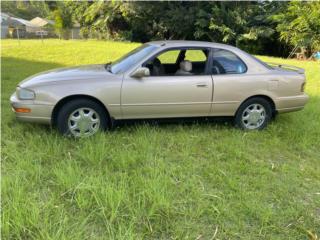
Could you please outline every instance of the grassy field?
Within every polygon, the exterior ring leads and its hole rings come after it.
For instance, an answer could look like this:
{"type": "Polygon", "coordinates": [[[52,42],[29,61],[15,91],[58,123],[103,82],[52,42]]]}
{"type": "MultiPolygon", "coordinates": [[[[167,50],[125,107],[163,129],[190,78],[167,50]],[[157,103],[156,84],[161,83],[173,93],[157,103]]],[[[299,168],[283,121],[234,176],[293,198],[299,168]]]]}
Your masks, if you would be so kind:
{"type": "Polygon", "coordinates": [[[260,57],[264,60],[290,64],[305,68],[308,81],[306,90],[312,98],[303,111],[280,115],[266,130],[258,132],[244,132],[233,128],[230,124],[201,122],[192,124],[139,124],[122,126],[110,132],[100,134],[88,139],[75,140],[62,137],[54,129],[44,126],[16,122],[8,101],[18,82],[30,75],[41,71],[58,67],[94,63],[104,63],[115,59],[139,44],[92,41],[28,40],[22,41],[4,40],[1,47],[2,53],[1,85],[2,127],[2,177],[1,181],[2,201],[2,239],[205,239],[308,239],[320,234],[320,63],[260,57]]]}

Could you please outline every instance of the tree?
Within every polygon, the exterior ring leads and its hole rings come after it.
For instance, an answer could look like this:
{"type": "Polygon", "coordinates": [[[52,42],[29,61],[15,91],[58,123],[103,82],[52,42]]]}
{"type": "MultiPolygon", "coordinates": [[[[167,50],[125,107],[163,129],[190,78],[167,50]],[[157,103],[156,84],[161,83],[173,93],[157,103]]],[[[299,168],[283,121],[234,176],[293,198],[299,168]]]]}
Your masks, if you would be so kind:
{"type": "Polygon", "coordinates": [[[69,2],[72,7],[72,12],[82,27],[81,31],[88,37],[144,42],[152,40],[168,39],[204,40],[208,41],[223,42],[238,46],[252,53],[261,54],[271,53],[275,55],[283,55],[288,52],[278,40],[278,34],[275,30],[277,24],[270,20],[270,16],[276,13],[286,7],[287,3],[273,2],[156,2],[108,2],[99,1],[97,2],[69,2]]]}
{"type": "Polygon", "coordinates": [[[251,53],[281,56],[287,56],[290,49],[298,45],[307,48],[310,52],[319,50],[320,42],[320,2],[277,2],[271,1],[243,2],[239,1],[233,2],[224,1],[218,2],[194,1],[169,1],[151,2],[127,1],[123,2],[113,1],[19,1],[15,2],[2,2],[2,9],[17,15],[32,18],[38,15],[44,17],[49,16],[51,11],[51,17],[56,23],[55,29],[61,37],[68,38],[68,33],[74,22],[79,22],[81,27],[81,34],[85,37],[91,38],[146,42],[151,40],[170,39],[200,40],[221,42],[237,46],[251,53]]]}
{"type": "Polygon", "coordinates": [[[50,15],[50,11],[45,1],[2,1],[1,4],[1,11],[7,13],[11,14],[17,17],[29,20],[33,18],[38,16],[44,18],[48,17],[50,15]]]}
{"type": "Polygon", "coordinates": [[[286,10],[275,15],[271,17],[277,24],[276,30],[280,33],[280,40],[285,42],[293,47],[297,46],[300,47],[305,48],[309,51],[309,55],[314,51],[320,50],[320,2],[290,2],[286,10]]]}
{"type": "Polygon", "coordinates": [[[277,40],[278,36],[275,30],[276,24],[271,21],[269,17],[276,12],[281,10],[286,4],[281,2],[214,2],[208,7],[200,8],[197,14],[195,26],[195,31],[194,35],[195,39],[222,42],[234,45],[252,53],[259,54],[267,54],[266,48],[269,54],[282,55],[284,50],[281,45],[277,40]]]}
{"type": "Polygon", "coordinates": [[[68,39],[70,30],[72,28],[73,24],[72,18],[72,14],[65,2],[57,2],[56,9],[57,10],[54,10],[53,14],[55,22],[55,29],[56,31],[59,36],[65,39],[68,39]]]}

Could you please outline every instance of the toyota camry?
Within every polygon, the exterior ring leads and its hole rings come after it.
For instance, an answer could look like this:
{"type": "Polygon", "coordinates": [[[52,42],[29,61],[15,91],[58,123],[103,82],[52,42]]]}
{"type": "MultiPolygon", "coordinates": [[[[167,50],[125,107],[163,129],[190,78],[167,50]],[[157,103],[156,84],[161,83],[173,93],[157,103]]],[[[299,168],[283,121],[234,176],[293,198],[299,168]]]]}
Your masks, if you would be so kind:
{"type": "Polygon", "coordinates": [[[208,42],[186,41],[156,41],[144,44],[117,60],[109,64],[88,65],[50,70],[30,77],[19,83],[10,100],[14,112],[18,120],[50,124],[58,129],[62,134],[76,137],[89,136],[112,127],[115,121],[127,119],[149,119],[230,116],[234,118],[234,122],[237,127],[247,130],[259,130],[265,128],[275,114],[294,111],[303,109],[308,100],[308,96],[304,93],[305,79],[304,70],[293,66],[272,64],[266,64],[253,56],[233,46],[208,42]]]}

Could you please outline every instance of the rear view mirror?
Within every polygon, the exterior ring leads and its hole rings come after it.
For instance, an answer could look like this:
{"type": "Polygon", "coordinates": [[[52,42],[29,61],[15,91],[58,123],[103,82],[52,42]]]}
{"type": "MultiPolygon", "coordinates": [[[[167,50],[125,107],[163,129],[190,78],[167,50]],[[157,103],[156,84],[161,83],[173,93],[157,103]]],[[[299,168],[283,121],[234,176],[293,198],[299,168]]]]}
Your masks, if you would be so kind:
{"type": "Polygon", "coordinates": [[[145,76],[150,76],[150,72],[149,68],[144,67],[140,67],[134,71],[131,75],[131,77],[138,78],[147,77],[145,76]]]}

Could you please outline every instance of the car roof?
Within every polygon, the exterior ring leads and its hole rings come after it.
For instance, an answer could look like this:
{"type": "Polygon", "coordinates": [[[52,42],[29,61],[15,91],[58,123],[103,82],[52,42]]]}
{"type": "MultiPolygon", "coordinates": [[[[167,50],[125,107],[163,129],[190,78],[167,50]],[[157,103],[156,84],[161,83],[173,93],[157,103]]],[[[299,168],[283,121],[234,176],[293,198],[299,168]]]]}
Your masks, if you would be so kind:
{"type": "Polygon", "coordinates": [[[155,41],[147,42],[147,44],[160,46],[173,47],[209,47],[214,48],[233,49],[233,50],[238,49],[238,48],[228,45],[219,43],[202,41],[197,41],[179,40],[164,40],[162,41],[155,41]]]}

